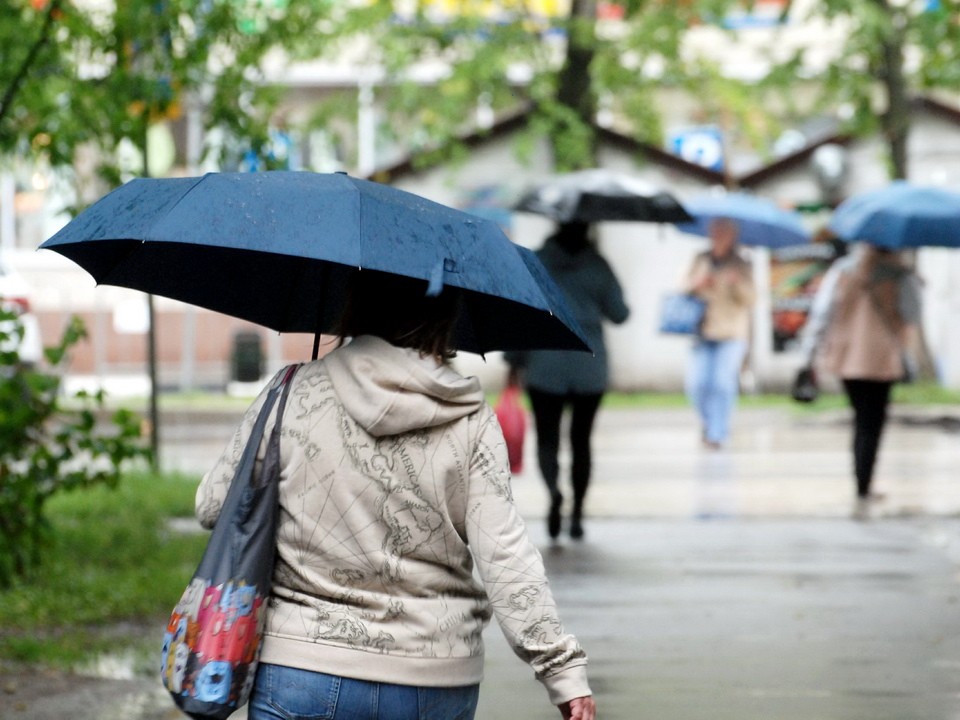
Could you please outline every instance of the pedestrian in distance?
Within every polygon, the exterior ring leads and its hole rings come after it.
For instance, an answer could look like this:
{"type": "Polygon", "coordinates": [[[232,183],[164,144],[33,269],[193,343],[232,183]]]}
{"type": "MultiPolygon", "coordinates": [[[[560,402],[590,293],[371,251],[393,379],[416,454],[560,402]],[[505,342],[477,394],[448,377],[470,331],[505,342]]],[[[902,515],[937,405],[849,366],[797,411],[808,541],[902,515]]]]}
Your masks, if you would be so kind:
{"type": "Polygon", "coordinates": [[[738,250],[738,223],[733,219],[721,217],[712,220],[709,228],[710,248],[696,255],[689,269],[686,282],[686,291],[705,302],[704,316],[690,356],[685,382],[686,392],[701,421],[703,444],[710,449],[720,449],[728,440],[731,430],[731,419],[740,391],[740,372],[747,352],[751,330],[751,313],[755,298],[751,264],[738,250]]]}
{"type": "Polygon", "coordinates": [[[853,465],[857,501],[861,505],[882,497],[872,490],[875,467],[893,385],[912,376],[915,365],[909,350],[919,326],[921,310],[921,281],[902,253],[860,243],[855,250],[834,263],[819,286],[803,336],[801,348],[807,365],[818,375],[829,374],[839,379],[853,412],[853,465]]]}
{"type": "MultiPolygon", "coordinates": [[[[459,289],[448,287],[435,296],[369,270],[354,275],[338,330],[339,344],[322,358],[303,364],[292,378],[281,427],[277,560],[259,664],[249,706],[249,720],[274,720],[308,717],[359,720],[473,719],[483,670],[483,629],[494,615],[514,652],[528,663],[564,719],[594,720],[596,712],[586,673],[587,658],[576,638],[563,629],[539,552],[529,538],[513,500],[506,446],[495,416],[476,377],[464,377],[452,368],[452,333],[461,304],[459,289]]],[[[265,392],[253,402],[219,460],[198,486],[196,513],[204,527],[213,526],[265,392]]],[[[270,417],[263,436],[268,438],[276,417],[270,417]]]]}
{"type": "Polygon", "coordinates": [[[585,501],[592,474],[592,433],[596,416],[609,382],[608,358],[604,334],[604,322],[620,324],[626,321],[630,314],[621,285],[608,262],[598,251],[591,236],[591,225],[584,223],[566,223],[558,226],[536,253],[564,294],[594,352],[539,350],[506,353],[505,358],[510,367],[507,383],[521,383],[530,401],[536,435],[538,465],[549,496],[547,530],[551,539],[557,539],[561,532],[564,495],[560,486],[560,465],[561,427],[564,414],[569,411],[569,442],[571,453],[570,477],[572,488],[572,505],[569,518],[569,534],[574,539],[582,539],[584,535],[583,518],[585,501]]]}

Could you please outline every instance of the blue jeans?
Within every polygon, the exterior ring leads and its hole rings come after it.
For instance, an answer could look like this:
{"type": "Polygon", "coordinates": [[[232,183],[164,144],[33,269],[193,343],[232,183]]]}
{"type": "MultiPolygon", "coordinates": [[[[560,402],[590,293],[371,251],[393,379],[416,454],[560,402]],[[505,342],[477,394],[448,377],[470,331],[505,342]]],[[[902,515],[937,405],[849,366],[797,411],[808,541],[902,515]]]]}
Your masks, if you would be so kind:
{"type": "Polygon", "coordinates": [[[693,349],[686,380],[687,394],[697,411],[703,424],[705,440],[712,443],[721,443],[727,440],[730,430],[730,420],[739,392],[739,373],[746,349],[746,342],[741,340],[714,341],[701,339],[697,341],[693,349]]]}
{"type": "Polygon", "coordinates": [[[456,687],[420,687],[363,681],[283,666],[260,663],[248,708],[248,720],[473,720],[478,702],[479,685],[456,687]]]}

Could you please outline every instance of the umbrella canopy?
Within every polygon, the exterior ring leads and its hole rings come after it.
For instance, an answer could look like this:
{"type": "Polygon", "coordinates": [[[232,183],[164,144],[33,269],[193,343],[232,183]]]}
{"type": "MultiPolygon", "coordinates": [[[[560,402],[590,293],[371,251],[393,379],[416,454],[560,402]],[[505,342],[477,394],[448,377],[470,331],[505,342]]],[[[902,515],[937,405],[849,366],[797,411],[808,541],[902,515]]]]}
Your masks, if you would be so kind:
{"type": "Polygon", "coordinates": [[[926,246],[960,247],[960,194],[940,188],[918,186],[905,181],[894,181],[884,188],[860,193],[849,198],[836,207],[827,228],[846,241],[861,241],[893,250],[926,246]]]}
{"type": "Polygon", "coordinates": [[[494,223],[398,189],[342,174],[278,171],[255,173],[211,173],[199,178],[135,179],[106,195],[41,245],[73,260],[91,274],[97,283],[121,286],[171,298],[257,323],[280,332],[329,333],[340,315],[349,276],[356,271],[382,272],[411,279],[411,286],[435,295],[445,285],[464,289],[464,307],[454,340],[459,349],[474,352],[530,348],[589,349],[578,325],[557,286],[532,252],[511,242],[494,223]]]}
{"type": "Polygon", "coordinates": [[[621,221],[672,222],[690,220],[690,216],[676,198],[668,193],[634,177],[604,169],[592,169],[562,174],[533,186],[524,192],[512,209],[516,211],[543,215],[559,223],[576,222],[621,221]]]}
{"type": "Polygon", "coordinates": [[[739,240],[743,245],[778,248],[809,243],[811,239],[797,212],[783,209],[770,200],[739,192],[720,195],[706,195],[685,201],[684,206],[693,217],[694,221],[677,223],[677,227],[681,232],[708,237],[710,224],[715,218],[724,217],[737,221],[739,228],[739,240]]]}

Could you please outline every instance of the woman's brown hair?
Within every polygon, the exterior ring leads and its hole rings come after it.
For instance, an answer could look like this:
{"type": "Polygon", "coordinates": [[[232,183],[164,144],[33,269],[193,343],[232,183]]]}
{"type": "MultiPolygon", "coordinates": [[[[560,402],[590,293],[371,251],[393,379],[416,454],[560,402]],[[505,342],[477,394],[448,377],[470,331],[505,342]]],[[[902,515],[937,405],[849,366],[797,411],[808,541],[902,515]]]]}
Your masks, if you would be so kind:
{"type": "Polygon", "coordinates": [[[461,308],[461,290],[446,285],[437,296],[427,296],[427,282],[376,271],[357,270],[348,283],[346,303],[335,332],[343,340],[361,335],[376,335],[396,346],[415,349],[425,356],[432,356],[441,362],[455,357],[454,332],[461,308]]]}

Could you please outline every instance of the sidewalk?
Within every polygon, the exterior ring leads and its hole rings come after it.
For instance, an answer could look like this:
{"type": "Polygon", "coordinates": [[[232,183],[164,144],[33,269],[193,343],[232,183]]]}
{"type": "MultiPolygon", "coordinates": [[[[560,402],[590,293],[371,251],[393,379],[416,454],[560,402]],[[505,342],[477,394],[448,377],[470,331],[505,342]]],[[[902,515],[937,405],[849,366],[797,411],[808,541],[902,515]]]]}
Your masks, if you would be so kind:
{"type": "MultiPolygon", "coordinates": [[[[960,585],[960,522],[952,518],[918,518],[857,522],[841,518],[739,519],[622,519],[594,520],[586,542],[545,554],[548,570],[566,627],[577,635],[590,657],[589,673],[602,720],[954,720],[960,716],[960,585]]],[[[478,720],[556,720],[560,716],[546,703],[546,694],[492,626],[487,634],[487,677],[482,689],[478,720]]]]}
{"type": "MultiPolygon", "coordinates": [[[[541,518],[546,499],[536,469],[532,443],[527,444],[524,470],[514,482],[518,504],[527,511],[533,535],[541,545],[564,620],[591,655],[591,676],[602,718],[632,719],[775,720],[953,720],[960,717],[960,459],[959,408],[895,408],[882,446],[874,487],[887,495],[866,517],[854,516],[848,412],[807,415],[777,410],[739,410],[733,443],[720,453],[701,449],[694,415],[687,410],[602,412],[594,446],[595,478],[588,501],[587,541],[550,549],[541,518]]],[[[488,634],[488,677],[479,720],[556,718],[538,687],[493,627],[488,634]]]]}
{"type": "MultiPolygon", "coordinates": [[[[732,443],[723,451],[706,451],[700,446],[697,421],[691,409],[605,409],[600,412],[593,441],[594,469],[587,510],[590,517],[687,518],[710,517],[849,517],[853,492],[851,438],[847,410],[801,413],[790,407],[766,409],[741,408],[736,413],[732,443]]],[[[960,514],[960,407],[912,406],[894,406],[881,447],[874,489],[887,495],[886,501],[873,509],[874,514],[889,517],[960,514]]],[[[161,467],[165,470],[200,474],[208,470],[228,440],[243,409],[164,415],[161,426],[161,467]]],[[[530,430],[525,446],[523,471],[514,477],[514,492],[522,513],[535,518],[545,511],[546,497],[536,465],[535,438],[530,430]]]]}
{"type": "MultiPolygon", "coordinates": [[[[728,449],[708,451],[700,446],[698,425],[693,411],[681,408],[664,410],[601,410],[593,443],[594,473],[588,501],[588,515],[595,517],[675,518],[734,518],[849,517],[852,508],[853,484],[849,413],[844,410],[808,414],[786,409],[739,409],[735,417],[734,435],[728,449]]],[[[960,514],[960,408],[894,406],[882,443],[873,487],[887,498],[872,511],[886,517],[960,514]]],[[[546,496],[536,466],[535,443],[531,436],[525,445],[524,470],[515,478],[514,491],[521,508],[532,515],[545,511],[546,496]]]]}
{"type": "MultiPolygon", "coordinates": [[[[719,452],[702,450],[693,414],[687,410],[602,410],[594,443],[595,468],[584,541],[549,544],[543,522],[546,497],[536,467],[532,436],[525,449],[525,469],[513,480],[516,499],[543,554],[564,622],[586,647],[601,720],[952,720],[960,717],[960,426],[960,408],[896,408],[881,449],[875,489],[888,495],[866,518],[852,518],[849,437],[846,412],[809,415],[781,410],[739,410],[731,447],[719,452]]],[[[5,720],[165,720],[180,717],[152,677],[112,682],[84,681],[23,703],[0,687],[0,719],[5,720]]],[[[487,630],[487,661],[478,720],[559,719],[527,667],[510,653],[494,621],[487,630]]],[[[211,464],[240,414],[200,415],[163,425],[164,468],[200,472],[211,464]]]]}

